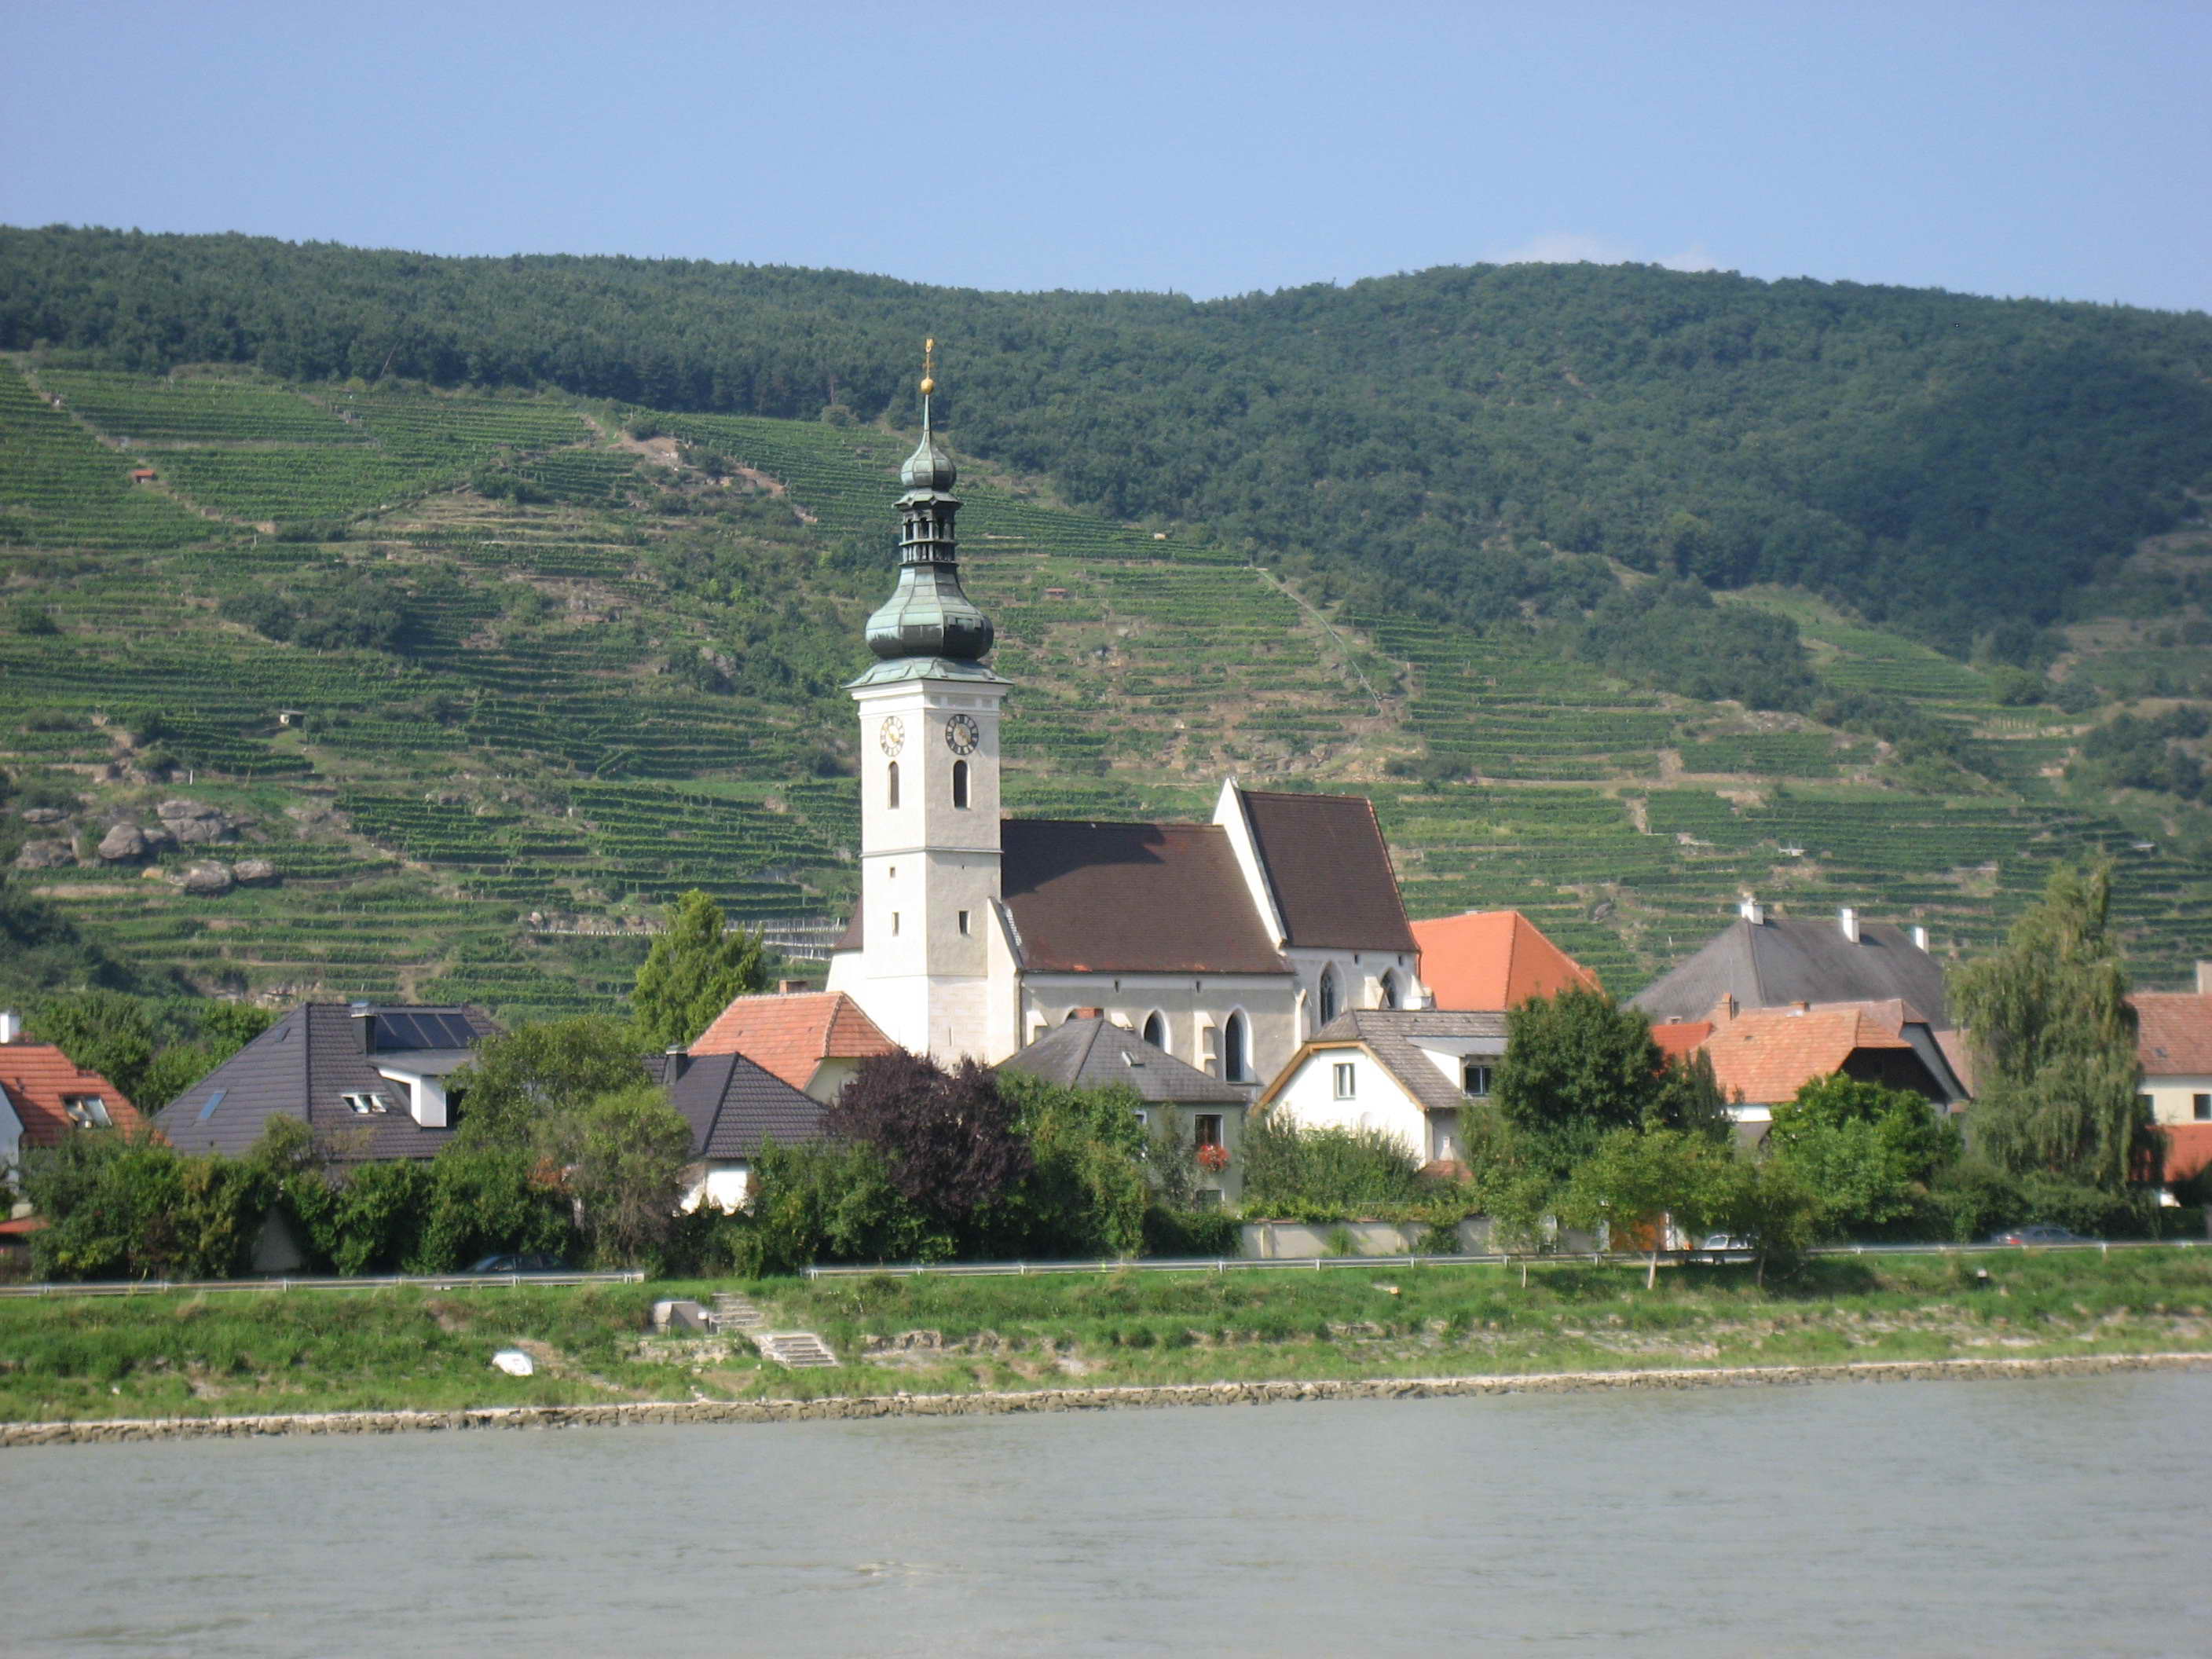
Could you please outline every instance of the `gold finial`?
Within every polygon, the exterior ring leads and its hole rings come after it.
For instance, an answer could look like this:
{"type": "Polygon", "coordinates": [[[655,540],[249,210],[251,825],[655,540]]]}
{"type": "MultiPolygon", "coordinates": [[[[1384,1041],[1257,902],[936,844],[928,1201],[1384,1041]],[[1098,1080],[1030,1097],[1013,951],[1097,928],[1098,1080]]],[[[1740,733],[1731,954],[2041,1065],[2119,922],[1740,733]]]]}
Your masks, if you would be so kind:
{"type": "Polygon", "coordinates": [[[925,373],[919,389],[925,397],[934,392],[933,365],[934,339],[930,337],[925,340],[925,373]]]}

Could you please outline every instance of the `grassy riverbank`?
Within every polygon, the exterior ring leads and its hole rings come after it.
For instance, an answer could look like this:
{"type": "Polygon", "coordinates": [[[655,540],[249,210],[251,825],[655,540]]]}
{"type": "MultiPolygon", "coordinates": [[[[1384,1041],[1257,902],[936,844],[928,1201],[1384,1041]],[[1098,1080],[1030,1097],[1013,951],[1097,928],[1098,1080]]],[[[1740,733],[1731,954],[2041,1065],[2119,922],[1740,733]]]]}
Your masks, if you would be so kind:
{"type": "Polygon", "coordinates": [[[252,1292],[0,1302],[0,1420],[21,1421],[482,1406],[867,1395],[1093,1386],[1537,1372],[2212,1351],[2212,1249],[1989,1255],[1821,1259],[1784,1284],[1758,1289],[1747,1268],[1697,1267],[1667,1273],[1646,1292],[1640,1267],[1552,1264],[1531,1270],[1485,1267],[990,1278],[778,1279],[745,1285],[774,1329],[813,1329],[848,1363],[834,1370],[790,1373],[721,1341],[645,1340],[647,1309],[659,1297],[711,1294],[714,1285],[605,1285],[574,1289],[252,1292]],[[511,1345],[532,1352],[539,1374],[512,1379],[489,1368],[491,1352],[511,1345]]]}

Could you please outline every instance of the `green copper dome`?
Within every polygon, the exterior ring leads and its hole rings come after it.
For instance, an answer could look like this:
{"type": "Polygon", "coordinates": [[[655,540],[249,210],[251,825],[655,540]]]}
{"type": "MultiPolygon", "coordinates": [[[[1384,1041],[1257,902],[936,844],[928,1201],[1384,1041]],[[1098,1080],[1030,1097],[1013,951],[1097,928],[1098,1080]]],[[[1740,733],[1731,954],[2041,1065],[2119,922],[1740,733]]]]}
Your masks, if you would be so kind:
{"type": "Polygon", "coordinates": [[[935,434],[930,414],[933,377],[923,380],[923,428],[920,443],[902,467],[900,562],[896,588],[867,620],[864,636],[879,662],[855,684],[908,678],[997,678],[980,663],[994,642],[991,620],[964,594],[959,578],[954,522],[961,504],[950,492],[958,476],[949,449],[935,434]]]}

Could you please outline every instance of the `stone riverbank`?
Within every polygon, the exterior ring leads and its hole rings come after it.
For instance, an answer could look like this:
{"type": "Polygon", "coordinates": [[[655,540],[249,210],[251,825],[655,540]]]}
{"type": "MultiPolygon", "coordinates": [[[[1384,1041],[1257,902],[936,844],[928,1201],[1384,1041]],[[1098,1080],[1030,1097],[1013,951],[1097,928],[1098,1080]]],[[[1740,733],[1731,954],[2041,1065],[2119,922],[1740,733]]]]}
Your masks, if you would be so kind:
{"type": "Polygon", "coordinates": [[[1962,1358],[1792,1366],[1692,1368],[1455,1376],[1158,1385],[725,1401],[645,1402],[75,1421],[0,1423],[0,1448],[183,1438],[384,1433],[506,1428],[550,1429],[653,1425],[757,1423],[931,1416],[968,1416],[1114,1408],[1244,1405],[1346,1400],[1400,1400],[1527,1393],[1808,1384],[1819,1382],[2017,1379],[2172,1369],[2212,1369],[2212,1352],[2165,1352],[2032,1358],[1962,1358]]]}

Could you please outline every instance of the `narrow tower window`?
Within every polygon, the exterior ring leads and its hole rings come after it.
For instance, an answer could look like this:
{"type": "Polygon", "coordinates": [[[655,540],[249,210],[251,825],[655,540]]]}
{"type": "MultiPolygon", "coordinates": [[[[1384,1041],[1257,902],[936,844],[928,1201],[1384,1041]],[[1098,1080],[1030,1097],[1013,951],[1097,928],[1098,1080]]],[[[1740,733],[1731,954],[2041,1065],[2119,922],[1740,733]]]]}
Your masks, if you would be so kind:
{"type": "Polygon", "coordinates": [[[885,801],[888,809],[897,809],[900,804],[900,774],[898,763],[893,761],[888,765],[885,801]]]}
{"type": "Polygon", "coordinates": [[[1324,968],[1319,988],[1319,1024],[1324,1026],[1334,1019],[1339,1012],[1340,997],[1339,986],[1334,966],[1331,964],[1324,968]]]}
{"type": "Polygon", "coordinates": [[[969,805],[969,764],[965,760],[955,761],[952,771],[951,789],[952,805],[957,809],[967,809],[969,805]]]}
{"type": "Polygon", "coordinates": [[[1142,1032],[1144,1041],[1157,1048],[1165,1049],[1167,1042],[1166,1024],[1163,1014],[1157,1011],[1149,1014],[1145,1021],[1142,1032]]]}
{"type": "Polygon", "coordinates": [[[1385,971],[1379,982],[1377,1007],[1386,1010],[1394,1010],[1399,1007],[1399,995],[1395,972],[1385,971]]]}

